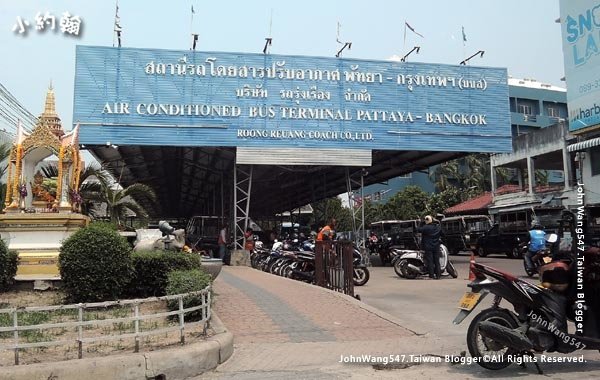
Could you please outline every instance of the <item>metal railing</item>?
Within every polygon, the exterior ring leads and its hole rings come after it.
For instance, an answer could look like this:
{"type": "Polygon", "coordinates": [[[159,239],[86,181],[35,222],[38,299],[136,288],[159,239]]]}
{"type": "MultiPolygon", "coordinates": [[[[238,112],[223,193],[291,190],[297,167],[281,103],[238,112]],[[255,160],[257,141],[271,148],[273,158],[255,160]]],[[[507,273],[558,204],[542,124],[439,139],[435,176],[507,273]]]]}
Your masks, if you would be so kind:
{"type": "Polygon", "coordinates": [[[318,286],[324,287],[350,295],[354,297],[353,270],[353,246],[351,241],[341,241],[317,241],[315,249],[315,279],[318,286]]]}
{"type": "Polygon", "coordinates": [[[205,335],[211,315],[211,289],[209,284],[204,290],[175,295],[147,298],[94,303],[31,307],[25,307],[0,309],[0,314],[7,314],[12,316],[12,326],[0,327],[0,332],[13,332],[13,342],[9,344],[0,344],[0,350],[14,350],[14,358],[15,366],[19,364],[19,349],[47,347],[65,345],[76,343],[78,347],[78,359],[83,357],[83,343],[90,343],[131,338],[134,340],[134,352],[139,352],[140,338],[179,330],[180,344],[185,344],[185,329],[194,326],[201,325],[205,335]],[[40,331],[59,328],[77,328],[77,338],[54,341],[41,341],[30,343],[21,342],[20,332],[29,331],[40,331]],[[26,313],[41,312],[61,312],[68,310],[77,310],[77,321],[37,324],[20,324],[19,316],[26,313]],[[134,316],[103,319],[84,320],[84,311],[126,305],[131,305],[134,316]],[[129,322],[133,323],[134,333],[97,335],[88,337],[84,336],[84,328],[90,326],[110,325],[129,322]],[[178,304],[178,310],[148,314],[140,314],[140,305],[154,302],[176,300],[178,304]],[[178,325],[140,331],[140,322],[145,320],[170,317],[178,315],[178,325]],[[184,308],[184,299],[191,296],[200,297],[200,305],[184,308]],[[201,320],[185,323],[185,314],[200,310],[201,320]]]}

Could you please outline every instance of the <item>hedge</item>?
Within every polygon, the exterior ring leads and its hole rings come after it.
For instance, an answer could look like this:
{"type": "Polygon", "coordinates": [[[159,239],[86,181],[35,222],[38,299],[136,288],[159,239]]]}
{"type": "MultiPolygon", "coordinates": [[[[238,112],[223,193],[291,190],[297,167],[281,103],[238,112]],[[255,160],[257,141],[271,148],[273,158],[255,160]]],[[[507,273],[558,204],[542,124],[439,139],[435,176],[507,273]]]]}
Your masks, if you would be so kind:
{"type": "Polygon", "coordinates": [[[117,299],[123,294],[130,282],[133,272],[133,267],[131,257],[131,249],[127,241],[115,231],[108,228],[92,224],[79,230],[65,240],[60,250],[59,261],[59,267],[63,285],[68,301],[73,302],[94,302],[117,299]]]}
{"type": "Polygon", "coordinates": [[[134,274],[130,288],[129,296],[143,298],[154,296],[162,296],[166,294],[167,281],[169,273],[174,270],[180,270],[201,269],[201,260],[199,255],[178,252],[157,250],[155,251],[144,251],[134,252],[132,256],[134,270],[134,274]]]}
{"type": "Polygon", "coordinates": [[[4,241],[0,239],[0,291],[7,290],[14,281],[15,276],[17,271],[18,257],[18,253],[13,250],[9,250],[4,241]]]}
{"type": "MultiPolygon", "coordinates": [[[[211,284],[212,279],[210,275],[202,270],[195,269],[193,270],[173,271],[169,273],[167,282],[166,295],[173,295],[185,293],[202,290],[211,284]]],[[[195,296],[188,296],[183,299],[183,308],[188,308],[201,305],[202,302],[201,295],[195,296]]],[[[187,313],[185,317],[186,320],[198,320],[202,318],[202,309],[187,313]]],[[[167,301],[168,310],[178,310],[179,308],[177,300],[167,301]]]]}

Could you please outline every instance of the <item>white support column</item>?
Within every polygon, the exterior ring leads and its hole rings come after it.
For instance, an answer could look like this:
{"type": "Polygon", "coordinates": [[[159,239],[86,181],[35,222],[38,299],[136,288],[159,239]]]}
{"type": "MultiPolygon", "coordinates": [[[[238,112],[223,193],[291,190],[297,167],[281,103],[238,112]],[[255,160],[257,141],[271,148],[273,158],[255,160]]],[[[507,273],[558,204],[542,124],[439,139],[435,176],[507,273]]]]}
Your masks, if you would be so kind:
{"type": "MultiPolygon", "coordinates": [[[[352,225],[355,244],[359,250],[364,253],[366,248],[366,243],[364,215],[364,170],[358,173],[359,177],[358,179],[352,177],[349,173],[349,168],[346,168],[346,177],[347,191],[349,200],[349,204],[352,214],[352,225]],[[354,194],[353,189],[357,187],[360,194],[361,200],[360,205],[356,206],[353,198],[354,194]]],[[[368,255],[363,255],[368,265],[368,255]]]]}
{"type": "Polygon", "coordinates": [[[235,165],[234,168],[234,232],[233,236],[235,245],[234,249],[244,250],[244,234],[248,226],[248,218],[250,201],[252,178],[253,170],[253,166],[249,165],[247,169],[243,168],[239,165],[235,165]]]}
{"type": "Polygon", "coordinates": [[[570,190],[571,188],[570,179],[571,181],[572,172],[570,156],[570,154],[567,149],[567,146],[564,146],[562,150],[563,160],[563,168],[564,182],[564,186],[565,190],[570,190]]]}
{"type": "Polygon", "coordinates": [[[492,195],[496,193],[497,185],[497,181],[496,170],[494,165],[494,161],[493,157],[490,157],[490,171],[491,179],[490,177],[491,183],[491,189],[492,195]]]}
{"type": "Polygon", "coordinates": [[[528,190],[530,195],[534,195],[535,179],[535,169],[534,158],[532,157],[527,157],[528,182],[528,190]]]}

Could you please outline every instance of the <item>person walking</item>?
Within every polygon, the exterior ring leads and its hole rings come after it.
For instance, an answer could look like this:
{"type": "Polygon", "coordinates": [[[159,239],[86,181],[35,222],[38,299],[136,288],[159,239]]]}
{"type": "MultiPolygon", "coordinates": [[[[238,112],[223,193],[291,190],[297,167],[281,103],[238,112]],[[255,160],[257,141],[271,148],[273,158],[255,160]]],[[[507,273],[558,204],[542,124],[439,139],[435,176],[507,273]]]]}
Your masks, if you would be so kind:
{"type": "Polygon", "coordinates": [[[424,224],[416,230],[422,234],[422,248],[425,252],[425,263],[427,267],[430,278],[440,279],[441,275],[441,271],[439,259],[440,253],[440,239],[442,234],[441,227],[438,221],[429,215],[424,217],[424,224]]]}

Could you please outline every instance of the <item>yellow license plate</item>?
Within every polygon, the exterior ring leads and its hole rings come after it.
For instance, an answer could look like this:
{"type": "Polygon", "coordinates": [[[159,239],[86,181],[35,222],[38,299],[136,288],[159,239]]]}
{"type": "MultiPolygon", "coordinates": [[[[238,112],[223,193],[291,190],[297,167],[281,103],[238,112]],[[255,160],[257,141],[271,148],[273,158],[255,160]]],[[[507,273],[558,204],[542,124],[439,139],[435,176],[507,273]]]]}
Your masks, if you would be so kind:
{"type": "Polygon", "coordinates": [[[551,262],[552,260],[552,258],[551,257],[547,257],[547,256],[543,258],[544,263],[547,264],[551,262]]]}
{"type": "Polygon", "coordinates": [[[459,308],[467,311],[471,311],[476,305],[481,295],[480,293],[466,292],[460,300],[459,303],[459,308]]]}

